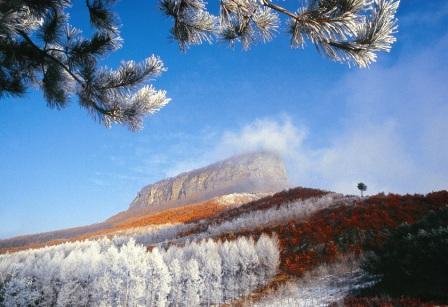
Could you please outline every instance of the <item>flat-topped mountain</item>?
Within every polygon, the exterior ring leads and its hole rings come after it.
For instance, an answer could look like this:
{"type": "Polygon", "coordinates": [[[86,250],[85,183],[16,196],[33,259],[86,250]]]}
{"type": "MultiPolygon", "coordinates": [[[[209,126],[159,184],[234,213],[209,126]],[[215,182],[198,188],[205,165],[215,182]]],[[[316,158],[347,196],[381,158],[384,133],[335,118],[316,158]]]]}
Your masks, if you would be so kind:
{"type": "Polygon", "coordinates": [[[66,240],[74,238],[86,237],[90,234],[104,232],[115,227],[121,223],[149,214],[160,212],[172,208],[199,203],[217,197],[216,202],[228,206],[245,203],[284,189],[288,186],[284,163],[277,155],[267,152],[256,152],[258,153],[245,154],[212,164],[203,168],[180,174],[175,177],[166,179],[144,187],[130,205],[128,210],[123,211],[103,222],[91,225],[11,238],[0,241],[0,248],[14,248],[34,244],[38,245],[47,242],[58,240],[66,240]]]}
{"type": "Polygon", "coordinates": [[[223,161],[212,164],[206,167],[183,173],[175,177],[166,179],[144,187],[130,205],[129,210],[140,209],[151,209],[157,211],[163,208],[178,206],[184,204],[198,202],[218,196],[233,193],[242,193],[275,192],[286,188],[288,184],[284,162],[276,155],[269,152],[258,152],[247,154],[239,155],[223,161]]]}

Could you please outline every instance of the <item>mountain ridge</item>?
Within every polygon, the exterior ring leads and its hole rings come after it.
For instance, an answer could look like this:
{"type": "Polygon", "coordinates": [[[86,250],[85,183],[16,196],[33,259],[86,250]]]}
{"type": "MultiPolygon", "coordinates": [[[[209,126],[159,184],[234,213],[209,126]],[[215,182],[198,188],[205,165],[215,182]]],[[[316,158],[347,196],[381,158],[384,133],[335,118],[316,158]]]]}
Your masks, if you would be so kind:
{"type": "Polygon", "coordinates": [[[146,186],[142,188],[130,205],[129,209],[164,206],[183,204],[200,201],[221,195],[233,193],[239,193],[276,192],[285,188],[288,186],[286,171],[283,161],[275,153],[264,151],[243,154],[196,169],[188,172],[184,172],[176,176],[162,180],[146,186]]]}
{"type": "MultiPolygon", "coordinates": [[[[24,246],[30,243],[39,244],[56,240],[63,241],[82,236],[111,229],[117,224],[146,215],[182,206],[195,204],[215,198],[237,193],[249,193],[245,197],[239,196],[229,196],[223,198],[235,202],[245,202],[256,198],[255,194],[260,193],[267,195],[282,190],[287,187],[287,180],[285,168],[282,160],[272,152],[255,152],[232,157],[192,171],[182,173],[176,176],[145,186],[141,191],[156,184],[167,182],[181,178],[186,178],[194,182],[198,182],[197,178],[208,171],[221,176],[215,176],[215,180],[211,186],[213,188],[202,194],[195,194],[188,198],[184,198],[179,201],[161,201],[153,206],[133,206],[137,198],[133,201],[127,210],[118,213],[104,221],[93,224],[39,233],[16,236],[0,240],[0,249],[24,246]],[[234,170],[242,167],[244,171],[242,176],[235,175],[234,170]],[[219,187],[219,182],[222,178],[227,179],[227,185],[219,187]],[[232,199],[236,197],[241,200],[232,199]],[[226,171],[222,172],[223,167],[226,171]]],[[[167,191],[173,191],[172,187],[168,187],[167,191]]]]}

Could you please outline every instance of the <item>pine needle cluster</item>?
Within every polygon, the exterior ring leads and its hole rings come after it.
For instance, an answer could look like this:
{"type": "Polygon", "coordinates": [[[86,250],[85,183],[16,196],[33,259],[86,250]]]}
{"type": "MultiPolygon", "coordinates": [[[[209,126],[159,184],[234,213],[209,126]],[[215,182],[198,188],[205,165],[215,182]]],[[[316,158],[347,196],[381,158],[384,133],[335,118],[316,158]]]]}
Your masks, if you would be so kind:
{"type": "Polygon", "coordinates": [[[323,54],[335,61],[364,68],[376,61],[378,52],[388,52],[395,41],[394,35],[397,30],[397,20],[395,16],[400,0],[312,0],[304,1],[295,11],[289,10],[269,0],[219,0],[219,12],[216,17],[208,11],[207,4],[204,0],[161,0],[161,9],[174,20],[174,25],[171,31],[173,38],[178,41],[181,49],[186,50],[189,46],[213,41],[215,38],[227,41],[232,45],[240,43],[245,50],[258,41],[268,42],[280,31],[282,22],[290,36],[291,47],[303,48],[307,41],[311,43],[323,54]]]}
{"type": "Polygon", "coordinates": [[[30,86],[35,86],[41,89],[49,107],[60,109],[66,107],[72,96],[78,96],[80,105],[86,109],[100,122],[107,126],[117,123],[126,125],[132,130],[139,130],[142,126],[144,117],[157,111],[169,102],[165,91],[156,89],[148,82],[166,70],[161,59],[153,55],[140,63],[125,61],[115,70],[100,65],[100,59],[122,47],[122,39],[119,32],[117,16],[110,9],[114,1],[108,0],[88,0],[84,3],[89,13],[90,23],[94,30],[92,36],[88,38],[81,35],[81,31],[70,24],[67,9],[72,3],[67,0],[9,0],[0,2],[0,95],[23,95],[30,86]]]}

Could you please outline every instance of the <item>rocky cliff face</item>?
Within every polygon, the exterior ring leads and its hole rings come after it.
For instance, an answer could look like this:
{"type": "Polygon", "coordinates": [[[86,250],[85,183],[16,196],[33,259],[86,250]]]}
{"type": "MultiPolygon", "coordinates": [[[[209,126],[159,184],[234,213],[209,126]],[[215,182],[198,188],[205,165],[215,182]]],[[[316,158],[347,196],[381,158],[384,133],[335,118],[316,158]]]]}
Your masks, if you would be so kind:
{"type": "Polygon", "coordinates": [[[261,192],[275,192],[284,189],[287,185],[287,178],[284,163],[279,157],[272,153],[264,152],[246,154],[231,158],[191,172],[183,173],[175,177],[160,181],[156,183],[144,187],[130,205],[130,210],[139,209],[153,209],[156,211],[163,209],[201,201],[225,194],[246,192],[250,193],[261,192]]]}

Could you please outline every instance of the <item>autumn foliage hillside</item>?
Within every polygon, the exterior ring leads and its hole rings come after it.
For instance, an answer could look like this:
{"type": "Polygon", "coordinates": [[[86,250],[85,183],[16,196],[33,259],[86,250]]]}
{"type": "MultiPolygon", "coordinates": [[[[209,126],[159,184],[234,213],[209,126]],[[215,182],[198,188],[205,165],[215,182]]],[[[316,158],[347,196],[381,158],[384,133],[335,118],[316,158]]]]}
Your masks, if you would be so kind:
{"type": "Polygon", "coordinates": [[[31,248],[36,248],[60,244],[65,242],[69,242],[114,235],[121,231],[142,227],[166,224],[189,223],[213,216],[228,209],[228,207],[224,206],[213,200],[203,202],[166,210],[161,212],[149,214],[129,219],[116,224],[111,225],[107,228],[100,230],[72,237],[73,238],[62,240],[51,240],[40,243],[31,243],[15,248],[6,248],[0,249],[0,253],[8,252],[14,252],[31,248]]]}
{"type": "MultiPolygon", "coordinates": [[[[245,295],[250,295],[252,300],[264,296],[267,292],[279,287],[291,280],[303,279],[307,274],[323,265],[335,265],[343,259],[351,259],[359,264],[365,255],[386,246],[391,234],[405,225],[417,225],[432,212],[433,215],[448,209],[448,191],[435,192],[425,195],[409,195],[381,194],[367,198],[363,198],[298,187],[237,206],[227,205],[211,200],[201,203],[163,211],[120,222],[105,230],[74,238],[73,241],[104,237],[109,237],[109,244],[126,245],[132,239],[148,252],[153,254],[154,248],[162,250],[180,250],[203,239],[218,245],[245,239],[252,243],[262,237],[271,238],[275,244],[278,258],[276,275],[260,284],[262,288],[253,288],[250,293],[234,295],[242,302],[246,300],[245,295]]],[[[344,302],[347,306],[361,306],[365,302],[372,302],[372,306],[388,306],[388,302],[400,304],[418,304],[420,298],[358,297],[347,297],[344,302]]],[[[66,244],[68,246],[96,244],[85,241],[66,244]]],[[[250,254],[251,250],[240,246],[237,254],[245,252],[250,254]]],[[[61,242],[49,242],[55,244],[61,242]]]]}
{"type": "MultiPolygon", "coordinates": [[[[248,231],[244,230],[240,232],[223,234],[219,237],[228,239],[250,235],[257,237],[263,233],[271,233],[276,234],[279,240],[281,261],[280,265],[281,273],[299,277],[322,264],[331,264],[345,257],[357,258],[365,253],[382,247],[395,229],[403,225],[413,225],[420,221],[430,213],[437,214],[448,208],[448,191],[441,191],[422,195],[409,195],[381,194],[364,199],[360,199],[352,204],[342,204],[323,209],[304,219],[291,219],[280,225],[258,228],[248,231]]],[[[350,297],[343,303],[349,306],[393,306],[395,301],[400,306],[405,306],[407,302],[414,306],[418,306],[419,299],[405,298],[395,300],[378,298],[350,297]]]]}
{"type": "Polygon", "coordinates": [[[191,233],[205,231],[210,225],[218,224],[235,219],[247,213],[258,211],[265,211],[271,209],[278,209],[283,206],[285,206],[295,201],[299,201],[308,199],[321,197],[331,192],[321,190],[301,187],[297,187],[292,189],[286,190],[267,197],[262,198],[228,210],[223,210],[215,215],[211,215],[200,223],[197,227],[190,231],[191,233]]]}
{"type": "Polygon", "coordinates": [[[0,253],[11,252],[60,244],[65,242],[69,242],[115,235],[123,231],[149,226],[168,224],[189,223],[198,223],[193,232],[198,232],[208,225],[237,217],[245,213],[258,210],[264,210],[281,206],[294,201],[317,197],[327,194],[328,192],[315,189],[298,187],[290,190],[280,192],[273,195],[264,197],[258,200],[248,202],[240,206],[226,205],[222,204],[216,199],[169,209],[160,212],[147,214],[136,217],[129,218],[123,221],[109,225],[106,228],[71,237],[66,239],[50,240],[42,242],[25,244],[21,246],[8,248],[0,248],[0,253]]]}
{"type": "Polygon", "coordinates": [[[303,220],[290,220],[281,225],[258,229],[248,232],[233,233],[221,236],[227,238],[250,234],[257,236],[263,233],[276,233],[281,245],[281,269],[290,274],[299,275],[321,263],[335,261],[339,255],[352,253],[359,254],[365,250],[369,250],[382,244],[387,236],[389,231],[404,223],[411,224],[415,223],[432,210],[438,210],[448,205],[448,191],[442,191],[429,194],[425,196],[419,195],[378,195],[359,201],[352,205],[342,205],[322,210],[303,220]]]}
{"type": "Polygon", "coordinates": [[[343,206],[336,208],[322,210],[304,222],[290,221],[285,225],[274,228],[270,231],[276,232],[279,236],[282,247],[282,268],[290,273],[301,274],[307,269],[322,262],[334,261],[338,255],[349,253],[358,254],[363,251],[369,250],[384,243],[389,231],[404,223],[413,224],[419,220],[432,210],[437,210],[448,205],[448,191],[419,196],[379,195],[357,203],[353,206],[343,206]]]}

